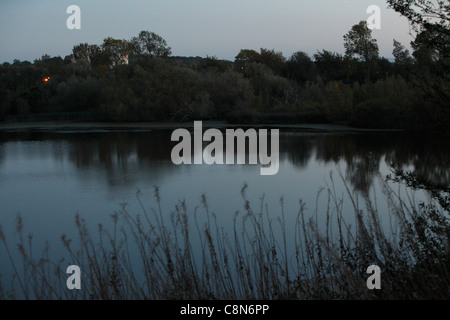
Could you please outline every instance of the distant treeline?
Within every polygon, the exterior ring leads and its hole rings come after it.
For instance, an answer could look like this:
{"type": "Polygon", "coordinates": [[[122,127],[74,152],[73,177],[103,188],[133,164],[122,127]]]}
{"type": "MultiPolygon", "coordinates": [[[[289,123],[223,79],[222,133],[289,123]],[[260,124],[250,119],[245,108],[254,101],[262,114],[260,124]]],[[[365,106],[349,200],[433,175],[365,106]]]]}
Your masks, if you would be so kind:
{"type": "Polygon", "coordinates": [[[346,55],[325,50],[317,51],[312,57],[300,50],[287,58],[280,52],[262,48],[258,51],[243,48],[233,61],[220,60],[215,57],[173,57],[164,39],[152,32],[144,31],[130,40],[105,39],[102,45],[80,44],[74,47],[71,55],[64,58],[44,56],[32,63],[18,60],[0,65],[0,120],[51,120],[60,119],[110,121],[179,121],[217,119],[243,123],[336,123],[369,128],[397,128],[439,131],[449,125],[449,76],[448,34],[436,35],[436,30],[424,30],[412,43],[412,54],[399,42],[393,40],[393,62],[379,56],[377,44],[366,25],[362,22],[353,27],[344,37],[346,55]],[[437,37],[445,37],[440,46],[430,45],[429,41],[437,37]]]}

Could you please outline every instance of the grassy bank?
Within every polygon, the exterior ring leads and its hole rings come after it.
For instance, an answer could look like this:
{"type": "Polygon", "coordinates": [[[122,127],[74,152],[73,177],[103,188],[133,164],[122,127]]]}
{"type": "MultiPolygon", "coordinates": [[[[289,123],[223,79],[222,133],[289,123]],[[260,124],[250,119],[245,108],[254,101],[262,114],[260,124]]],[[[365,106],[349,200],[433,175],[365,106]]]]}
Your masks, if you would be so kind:
{"type": "Polygon", "coordinates": [[[159,190],[154,188],[155,207],[147,210],[139,193],[137,198],[143,209],[139,214],[129,212],[125,206],[112,216],[112,228],[99,227],[93,234],[81,216],[77,215],[75,221],[78,238],[70,239],[64,235],[60,238],[66,251],[65,259],[52,259],[49,247],[37,258],[32,253],[32,238],[24,236],[24,222],[19,217],[16,226],[18,237],[17,248],[22,258],[20,262],[12,258],[13,246],[0,228],[0,240],[6,248],[16,273],[12,282],[3,284],[0,290],[0,298],[55,299],[304,299],[449,299],[450,267],[450,229],[448,205],[441,199],[448,199],[448,194],[434,193],[429,203],[416,204],[408,196],[409,186],[394,191],[388,184],[384,184],[384,200],[388,204],[391,227],[389,231],[381,226],[380,217],[375,201],[368,195],[357,195],[348,188],[346,196],[337,196],[332,175],[329,186],[318,194],[318,202],[326,209],[309,212],[301,200],[293,224],[287,222],[294,213],[285,211],[282,198],[278,215],[271,214],[263,197],[257,206],[250,203],[246,195],[246,185],[242,189],[243,210],[233,215],[233,226],[230,230],[222,228],[204,196],[199,207],[187,208],[184,202],[178,202],[172,213],[162,212],[159,190]],[[71,264],[79,265],[82,271],[82,290],[67,290],[65,269],[71,264]],[[381,268],[381,290],[369,290],[366,285],[368,266],[376,264],[381,268]],[[349,202],[355,216],[351,222],[345,219],[344,204],[349,202]]]}

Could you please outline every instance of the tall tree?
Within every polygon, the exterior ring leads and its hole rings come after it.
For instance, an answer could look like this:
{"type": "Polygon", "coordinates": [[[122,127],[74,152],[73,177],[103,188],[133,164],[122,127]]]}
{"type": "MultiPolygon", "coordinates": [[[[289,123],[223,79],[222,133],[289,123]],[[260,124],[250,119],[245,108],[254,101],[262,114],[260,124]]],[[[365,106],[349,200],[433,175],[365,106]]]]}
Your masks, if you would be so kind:
{"type": "Polygon", "coordinates": [[[167,57],[171,55],[171,48],[167,46],[167,42],[160,36],[152,32],[146,31],[141,31],[138,36],[131,39],[131,43],[133,44],[134,53],[138,55],[154,56],[163,57],[167,57]]]}
{"type": "Polygon", "coordinates": [[[293,53],[290,58],[286,61],[285,66],[286,71],[285,72],[287,77],[295,80],[300,83],[313,80],[315,76],[315,66],[312,60],[307,53],[300,51],[296,51],[298,52],[293,53]]]}
{"type": "Polygon", "coordinates": [[[319,51],[313,55],[314,59],[314,63],[317,71],[321,78],[327,81],[330,80],[343,80],[346,76],[347,70],[344,57],[338,53],[325,50],[321,50],[323,51],[319,51]]]}
{"type": "Polygon", "coordinates": [[[132,47],[131,43],[125,40],[116,39],[109,37],[103,40],[102,49],[108,56],[111,62],[111,66],[116,66],[123,63],[127,63],[129,54],[132,52],[132,47]]]}
{"type": "Polygon", "coordinates": [[[404,47],[400,42],[394,39],[393,44],[394,48],[392,53],[394,57],[396,65],[397,64],[406,64],[412,62],[412,59],[410,55],[409,50],[404,47]]]}
{"type": "Polygon", "coordinates": [[[98,45],[91,45],[87,43],[81,43],[74,46],[72,50],[73,58],[78,61],[84,61],[95,67],[99,65],[104,65],[109,63],[109,59],[108,55],[104,52],[102,50],[98,45]]]}
{"type": "Polygon", "coordinates": [[[348,33],[344,35],[344,44],[346,56],[351,57],[356,56],[365,62],[367,70],[368,79],[370,79],[370,66],[372,62],[378,60],[379,51],[376,39],[372,38],[372,31],[368,27],[366,21],[360,21],[358,24],[354,25],[348,33]]]}
{"type": "Polygon", "coordinates": [[[260,55],[257,51],[250,49],[241,49],[237,56],[235,58],[235,62],[241,64],[243,64],[247,62],[260,62],[260,55]]]}
{"type": "Polygon", "coordinates": [[[261,47],[259,56],[260,58],[260,62],[264,64],[270,68],[273,72],[279,75],[281,74],[282,69],[285,62],[285,58],[282,53],[281,51],[276,51],[273,49],[271,50],[262,48],[261,47]]]}
{"type": "Polygon", "coordinates": [[[442,105],[448,110],[450,99],[450,0],[387,0],[388,5],[393,9],[402,15],[407,18],[416,34],[415,40],[411,44],[414,50],[413,55],[420,71],[418,73],[419,83],[428,95],[435,98],[433,104],[437,103],[442,105]]]}
{"type": "Polygon", "coordinates": [[[284,56],[283,56],[282,52],[276,52],[273,48],[272,50],[261,48],[260,52],[250,49],[241,49],[237,56],[235,58],[235,63],[241,68],[247,63],[260,63],[265,65],[272,70],[275,74],[281,74],[285,60],[284,56]]]}
{"type": "Polygon", "coordinates": [[[393,9],[408,19],[414,31],[419,35],[425,32],[420,42],[430,48],[437,51],[439,55],[448,57],[449,53],[450,33],[450,4],[449,0],[388,0],[388,5],[393,9]]]}
{"type": "Polygon", "coordinates": [[[73,56],[76,60],[85,60],[89,62],[90,62],[90,45],[87,43],[81,43],[79,44],[74,46],[72,50],[73,56]]]}

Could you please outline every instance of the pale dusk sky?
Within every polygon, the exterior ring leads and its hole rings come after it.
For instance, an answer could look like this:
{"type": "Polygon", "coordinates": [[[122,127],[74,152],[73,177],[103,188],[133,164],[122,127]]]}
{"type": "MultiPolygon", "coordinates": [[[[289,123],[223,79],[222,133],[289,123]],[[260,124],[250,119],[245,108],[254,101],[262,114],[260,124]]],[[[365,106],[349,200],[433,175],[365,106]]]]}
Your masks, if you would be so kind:
{"type": "Polygon", "coordinates": [[[378,5],[381,10],[381,30],[373,30],[373,36],[377,39],[381,56],[392,58],[392,43],[394,38],[407,47],[412,39],[407,20],[388,7],[385,1],[377,0],[229,0],[134,0],[127,1],[113,0],[0,0],[0,62],[11,62],[15,59],[32,61],[44,54],[63,57],[71,53],[73,46],[80,43],[99,44],[108,36],[119,39],[130,39],[142,30],[152,31],[163,37],[171,48],[173,56],[215,56],[220,59],[232,60],[242,48],[258,50],[264,48],[282,51],[286,58],[296,51],[304,51],[311,55],[323,49],[344,54],[343,37],[353,25],[371,16],[366,11],[370,5],[378,5]],[[65,12],[70,5],[78,5],[81,10],[81,30],[69,30],[65,24],[70,15],[65,12]]]}

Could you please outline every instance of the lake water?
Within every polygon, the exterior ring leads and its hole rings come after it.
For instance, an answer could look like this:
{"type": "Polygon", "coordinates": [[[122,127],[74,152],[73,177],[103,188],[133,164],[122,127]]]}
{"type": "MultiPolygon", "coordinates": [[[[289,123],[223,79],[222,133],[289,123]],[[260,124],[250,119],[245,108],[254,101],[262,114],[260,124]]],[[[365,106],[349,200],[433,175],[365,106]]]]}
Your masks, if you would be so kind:
{"type": "MultiPolygon", "coordinates": [[[[10,242],[15,236],[15,220],[18,213],[23,217],[26,233],[31,233],[38,244],[47,240],[52,244],[58,243],[61,234],[75,235],[74,216],[78,212],[94,230],[98,223],[109,224],[111,214],[120,209],[124,202],[131,214],[139,214],[142,210],[137,200],[138,190],[145,207],[155,207],[154,187],[159,186],[163,211],[169,214],[180,200],[185,200],[189,209],[200,205],[202,194],[207,197],[209,208],[217,215],[219,223],[225,227],[231,226],[235,211],[243,211],[242,186],[247,185],[246,193],[251,205],[259,208],[260,198],[264,195],[269,211],[275,216],[280,213],[280,197],[284,199],[285,213],[288,218],[296,215],[299,207],[299,199],[306,203],[307,210],[321,212],[326,202],[326,196],[317,194],[320,189],[331,185],[330,172],[334,176],[337,195],[345,195],[344,183],[358,194],[373,194],[380,202],[378,209],[382,215],[386,207],[382,202],[381,183],[390,171],[390,164],[412,170],[431,181],[448,183],[450,179],[449,146],[433,139],[413,137],[399,132],[386,133],[338,131],[325,131],[296,128],[280,128],[280,165],[278,173],[273,176],[261,176],[259,165],[174,165],[171,160],[171,151],[176,143],[170,141],[173,129],[115,128],[93,129],[7,130],[0,133],[0,224],[10,242]],[[343,182],[338,176],[342,172],[343,182]]],[[[0,273],[6,278],[10,269],[3,246],[0,246],[0,273]]],[[[353,212],[349,206],[348,215],[350,220],[353,212]]]]}

